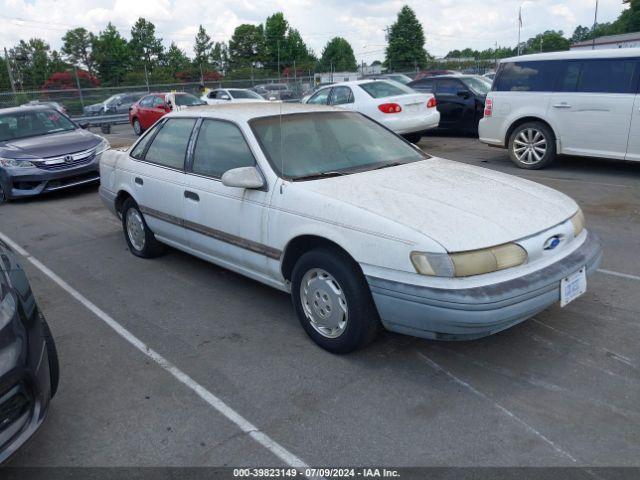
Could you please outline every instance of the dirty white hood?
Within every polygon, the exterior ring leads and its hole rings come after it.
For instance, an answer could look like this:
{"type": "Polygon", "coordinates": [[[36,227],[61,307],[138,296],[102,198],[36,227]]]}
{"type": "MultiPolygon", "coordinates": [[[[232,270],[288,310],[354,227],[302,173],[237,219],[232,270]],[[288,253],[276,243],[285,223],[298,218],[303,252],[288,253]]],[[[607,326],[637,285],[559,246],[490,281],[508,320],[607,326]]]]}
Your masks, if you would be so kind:
{"type": "Polygon", "coordinates": [[[450,252],[471,250],[493,246],[527,237],[565,221],[577,211],[578,206],[572,199],[561,193],[539,184],[490,170],[434,157],[424,161],[357,174],[298,183],[301,187],[344,202],[378,215],[423,233],[439,243],[450,252]]]}

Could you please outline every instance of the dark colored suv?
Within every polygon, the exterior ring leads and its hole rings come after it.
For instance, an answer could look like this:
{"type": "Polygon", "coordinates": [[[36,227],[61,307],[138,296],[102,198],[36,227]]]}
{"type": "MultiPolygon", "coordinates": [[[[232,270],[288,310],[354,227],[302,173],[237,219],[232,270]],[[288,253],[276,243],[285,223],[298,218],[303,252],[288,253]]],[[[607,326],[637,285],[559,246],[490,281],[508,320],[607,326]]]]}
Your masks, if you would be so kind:
{"type": "Polygon", "coordinates": [[[55,344],[48,326],[38,307],[26,276],[10,247],[0,240],[0,464],[8,458],[35,433],[45,419],[49,404],[58,387],[59,371],[58,358],[55,344]]]}

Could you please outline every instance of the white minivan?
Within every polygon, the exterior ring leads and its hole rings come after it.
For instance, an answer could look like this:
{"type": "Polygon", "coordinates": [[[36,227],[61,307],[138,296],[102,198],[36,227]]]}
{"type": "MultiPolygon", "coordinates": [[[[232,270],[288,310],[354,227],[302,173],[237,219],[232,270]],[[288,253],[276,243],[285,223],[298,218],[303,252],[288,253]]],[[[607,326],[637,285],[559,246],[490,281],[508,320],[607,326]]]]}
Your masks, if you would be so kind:
{"type": "Polygon", "coordinates": [[[598,157],[636,161],[640,160],[640,98],[637,93],[640,74],[640,47],[627,49],[557,52],[522,56],[501,60],[492,89],[487,97],[484,116],[479,125],[480,140],[490,145],[507,148],[513,161],[521,168],[536,169],[549,165],[558,154],[598,157]]]}

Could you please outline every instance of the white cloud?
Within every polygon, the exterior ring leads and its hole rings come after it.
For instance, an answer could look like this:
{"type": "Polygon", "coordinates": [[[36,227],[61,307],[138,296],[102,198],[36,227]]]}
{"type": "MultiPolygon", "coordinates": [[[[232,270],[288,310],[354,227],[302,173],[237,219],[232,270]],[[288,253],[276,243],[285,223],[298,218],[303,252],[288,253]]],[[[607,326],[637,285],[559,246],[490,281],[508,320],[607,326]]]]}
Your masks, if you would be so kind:
{"type": "MultiPolygon", "coordinates": [[[[320,2],[309,0],[239,0],[234,2],[215,0],[0,0],[0,46],[12,47],[21,39],[36,37],[44,38],[55,49],[60,48],[62,36],[67,29],[80,25],[97,33],[111,20],[126,37],[139,15],[155,22],[159,34],[167,46],[174,41],[190,55],[193,51],[193,37],[199,24],[203,24],[211,36],[217,41],[228,40],[238,23],[263,23],[267,16],[277,11],[283,11],[290,24],[299,30],[310,47],[318,54],[329,39],[339,35],[350,41],[359,60],[370,61],[384,58],[385,28],[395,21],[396,13],[407,2],[416,12],[425,29],[428,50],[434,55],[444,55],[451,49],[469,47],[481,49],[498,45],[513,46],[517,38],[517,14],[519,6],[523,5],[523,24],[522,38],[526,39],[544,30],[555,29],[570,34],[578,24],[592,25],[595,0],[481,0],[406,0],[327,0],[320,2]]],[[[600,0],[600,21],[613,21],[623,8],[621,0],[600,0]]]]}

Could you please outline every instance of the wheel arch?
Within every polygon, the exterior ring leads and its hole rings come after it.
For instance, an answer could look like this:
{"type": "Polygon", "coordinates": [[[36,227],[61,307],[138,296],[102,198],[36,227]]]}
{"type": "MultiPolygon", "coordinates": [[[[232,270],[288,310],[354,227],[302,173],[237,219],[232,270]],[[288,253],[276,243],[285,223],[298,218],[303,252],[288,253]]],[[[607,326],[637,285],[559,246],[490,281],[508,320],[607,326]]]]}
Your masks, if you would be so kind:
{"type": "Polygon", "coordinates": [[[122,208],[124,204],[125,201],[129,198],[134,199],[132,200],[136,201],[133,195],[128,191],[124,189],[120,189],[117,194],[115,201],[115,209],[120,215],[122,212],[122,208]]]}
{"type": "Polygon", "coordinates": [[[306,252],[322,247],[327,247],[343,254],[349,257],[361,272],[359,265],[353,256],[344,248],[336,242],[320,235],[308,234],[302,234],[291,239],[287,244],[282,254],[281,267],[281,272],[285,280],[291,280],[293,270],[298,259],[306,252]]]}
{"type": "Polygon", "coordinates": [[[557,149],[559,152],[559,143],[558,136],[554,127],[547,121],[538,116],[526,116],[517,119],[513,121],[507,130],[505,135],[504,144],[509,149],[509,141],[515,129],[522,125],[526,123],[533,122],[538,122],[543,124],[548,127],[552,134],[553,134],[557,149]]]}

